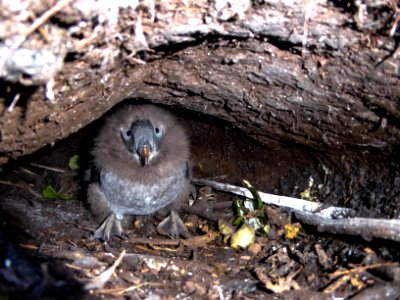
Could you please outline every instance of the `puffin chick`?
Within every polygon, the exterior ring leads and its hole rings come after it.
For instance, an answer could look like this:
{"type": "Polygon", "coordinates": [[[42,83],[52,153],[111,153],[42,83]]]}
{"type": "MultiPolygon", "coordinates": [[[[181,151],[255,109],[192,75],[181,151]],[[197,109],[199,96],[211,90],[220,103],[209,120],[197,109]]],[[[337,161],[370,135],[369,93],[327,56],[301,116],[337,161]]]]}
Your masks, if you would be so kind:
{"type": "MultiPolygon", "coordinates": [[[[107,241],[113,236],[123,236],[121,221],[125,215],[143,216],[152,214],[166,207],[187,199],[191,189],[189,163],[189,142],[184,130],[169,113],[162,109],[152,105],[128,105],[119,110],[115,114],[108,118],[96,139],[92,153],[94,157],[94,168],[98,178],[88,185],[88,200],[93,213],[101,223],[94,233],[94,237],[107,241]]],[[[172,209],[170,215],[158,225],[157,229],[159,233],[168,235],[175,239],[181,236],[188,238],[190,234],[175,210],[172,209]]]]}

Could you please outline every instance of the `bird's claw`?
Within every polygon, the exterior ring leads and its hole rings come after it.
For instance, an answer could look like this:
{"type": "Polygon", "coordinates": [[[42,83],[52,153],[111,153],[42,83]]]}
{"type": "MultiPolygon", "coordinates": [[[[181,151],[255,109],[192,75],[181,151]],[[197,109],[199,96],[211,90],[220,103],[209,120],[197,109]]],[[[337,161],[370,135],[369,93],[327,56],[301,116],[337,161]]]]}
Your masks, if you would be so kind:
{"type": "Polygon", "coordinates": [[[126,237],[125,236],[122,228],[121,223],[116,217],[114,214],[112,214],[108,216],[94,232],[94,237],[100,239],[104,241],[108,241],[112,236],[118,236],[122,238],[126,237]]]}
{"type": "Polygon", "coordinates": [[[168,236],[175,239],[180,237],[181,236],[185,238],[189,238],[191,236],[188,230],[183,222],[180,218],[176,211],[171,211],[170,215],[161,222],[157,227],[157,232],[160,234],[168,236]]]}

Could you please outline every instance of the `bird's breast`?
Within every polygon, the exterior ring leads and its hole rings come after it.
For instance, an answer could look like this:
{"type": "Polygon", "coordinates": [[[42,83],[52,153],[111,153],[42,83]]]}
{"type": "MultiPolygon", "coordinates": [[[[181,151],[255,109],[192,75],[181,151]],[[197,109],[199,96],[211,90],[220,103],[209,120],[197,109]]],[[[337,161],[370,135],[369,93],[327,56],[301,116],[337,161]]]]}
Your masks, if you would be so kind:
{"type": "Polygon", "coordinates": [[[140,215],[147,215],[155,212],[176,200],[189,182],[186,175],[186,166],[182,166],[167,176],[160,178],[152,178],[152,180],[147,182],[145,181],[133,180],[129,178],[124,178],[110,171],[102,171],[100,177],[100,186],[106,197],[110,207],[117,217],[121,219],[125,214],[140,215]]]}

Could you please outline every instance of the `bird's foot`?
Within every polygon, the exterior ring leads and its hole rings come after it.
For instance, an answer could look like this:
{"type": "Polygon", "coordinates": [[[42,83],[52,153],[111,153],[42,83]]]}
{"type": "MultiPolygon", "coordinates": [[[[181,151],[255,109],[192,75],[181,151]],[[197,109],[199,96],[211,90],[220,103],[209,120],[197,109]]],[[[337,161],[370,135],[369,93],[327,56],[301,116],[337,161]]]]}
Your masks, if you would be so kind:
{"type": "Polygon", "coordinates": [[[178,238],[181,236],[185,238],[189,238],[191,236],[188,230],[183,222],[180,218],[176,211],[173,210],[168,217],[163,220],[157,227],[157,232],[160,234],[164,235],[169,236],[172,238],[178,238]]]}
{"type": "Polygon", "coordinates": [[[110,214],[95,231],[94,233],[94,237],[100,239],[104,241],[108,241],[112,236],[118,236],[122,238],[124,237],[124,235],[120,220],[118,220],[114,214],[110,214]]]}

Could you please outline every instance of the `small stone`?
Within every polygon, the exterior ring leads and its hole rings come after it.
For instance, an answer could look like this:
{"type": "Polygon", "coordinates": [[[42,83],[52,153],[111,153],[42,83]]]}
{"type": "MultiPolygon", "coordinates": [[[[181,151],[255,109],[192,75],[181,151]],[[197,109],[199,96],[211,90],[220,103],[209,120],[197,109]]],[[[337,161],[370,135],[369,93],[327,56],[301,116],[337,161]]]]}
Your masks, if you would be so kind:
{"type": "Polygon", "coordinates": [[[254,256],[258,255],[260,252],[262,248],[260,244],[256,243],[252,244],[248,247],[249,254],[250,253],[254,256]]]}

